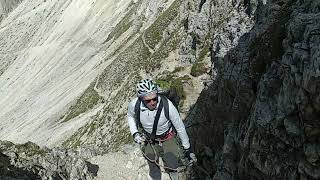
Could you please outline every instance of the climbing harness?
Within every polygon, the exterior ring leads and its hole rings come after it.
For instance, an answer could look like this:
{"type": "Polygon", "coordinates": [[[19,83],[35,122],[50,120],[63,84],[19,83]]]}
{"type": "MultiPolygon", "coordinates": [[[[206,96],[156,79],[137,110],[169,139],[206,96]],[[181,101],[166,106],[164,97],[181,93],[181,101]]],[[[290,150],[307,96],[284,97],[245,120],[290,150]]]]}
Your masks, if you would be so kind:
{"type": "MultiPolygon", "coordinates": [[[[156,151],[154,145],[152,143],[157,142],[161,147],[163,142],[170,139],[174,137],[176,132],[174,126],[171,126],[164,136],[159,138],[156,134],[158,124],[160,116],[162,109],[164,109],[164,113],[166,118],[170,121],[169,114],[169,107],[167,98],[163,95],[159,94],[160,98],[160,103],[157,111],[156,114],[153,126],[152,131],[150,134],[146,132],[143,133],[144,137],[148,137],[146,142],[140,144],[140,148],[143,155],[148,161],[155,164],[160,168],[161,172],[166,172],[162,170],[169,170],[177,172],[181,172],[187,170],[187,172],[190,168],[195,167],[205,174],[209,177],[211,178],[209,173],[204,169],[196,164],[193,160],[189,160],[188,162],[183,165],[178,167],[179,168],[174,168],[164,165],[163,165],[158,162],[159,156],[156,151]],[[154,159],[151,158],[147,156],[147,154],[143,151],[143,147],[147,144],[145,143],[149,143],[154,154],[154,159]]],[[[143,129],[140,120],[140,106],[142,102],[142,101],[139,97],[136,103],[134,108],[135,114],[135,118],[138,130],[139,129],[143,129]]],[[[199,121],[198,123],[194,124],[192,124],[185,128],[189,128],[193,126],[200,125],[199,121]]]]}
{"type": "MultiPolygon", "coordinates": [[[[187,169],[192,167],[197,169],[203,173],[210,179],[212,179],[212,178],[209,172],[207,172],[207,171],[192,160],[188,160],[190,161],[185,165],[181,166],[177,168],[173,168],[163,165],[159,164],[157,161],[158,157],[155,149],[153,145],[151,144],[150,144],[153,151],[155,155],[155,159],[152,159],[147,156],[142,149],[141,150],[142,153],[145,158],[150,162],[155,163],[159,168],[160,166],[161,172],[166,172],[161,169],[161,168],[173,171],[178,172],[178,173],[186,170],[187,169]]],[[[142,148],[143,145],[141,145],[140,148],[142,148]]]]}
{"type": "MultiPolygon", "coordinates": [[[[181,172],[183,171],[188,167],[192,166],[194,163],[191,159],[186,165],[181,166],[177,168],[173,168],[163,165],[162,165],[157,162],[158,158],[159,158],[153,145],[151,142],[147,142],[145,143],[150,143],[150,145],[152,149],[155,156],[155,158],[153,159],[149,158],[144,152],[142,149],[143,145],[144,146],[143,142],[141,145],[140,143],[140,148],[143,155],[149,162],[155,163],[158,167],[162,167],[164,169],[170,170],[172,171],[181,172]]],[[[161,146],[163,141],[165,140],[159,140],[159,145],[161,146]]]]}

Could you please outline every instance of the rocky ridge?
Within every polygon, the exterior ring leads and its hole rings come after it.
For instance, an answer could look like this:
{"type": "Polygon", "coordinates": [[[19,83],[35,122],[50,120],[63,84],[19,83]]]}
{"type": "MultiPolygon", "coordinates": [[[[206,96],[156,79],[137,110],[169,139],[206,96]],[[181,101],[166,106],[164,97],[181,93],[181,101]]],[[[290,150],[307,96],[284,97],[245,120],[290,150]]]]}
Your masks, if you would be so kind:
{"type": "Polygon", "coordinates": [[[0,178],[3,179],[49,179],[74,180],[78,179],[89,180],[94,178],[97,174],[99,167],[83,159],[86,155],[72,150],[54,149],[41,148],[37,145],[31,142],[16,145],[10,142],[6,141],[0,141],[0,155],[1,159],[0,168],[0,178]]]}
{"type": "Polygon", "coordinates": [[[125,119],[126,103],[134,95],[133,91],[136,80],[141,78],[140,73],[149,76],[145,71],[141,73],[139,69],[151,69],[158,66],[159,59],[169,56],[169,52],[175,50],[177,42],[181,39],[179,33],[173,33],[175,26],[179,21],[178,13],[181,1],[161,1],[157,2],[141,1],[120,1],[116,3],[100,1],[70,1],[66,2],[58,1],[31,1],[24,1],[1,22],[1,48],[0,59],[1,75],[0,79],[1,87],[0,95],[1,99],[1,138],[7,140],[20,143],[30,140],[40,145],[53,146],[77,147],[81,145],[102,147],[103,151],[113,149],[130,140],[125,119]],[[165,42],[162,31],[174,34],[176,38],[166,37],[171,45],[166,48],[159,48],[165,42]],[[171,30],[164,28],[171,24],[171,30]],[[26,139],[20,139],[22,135],[26,139]]]}
{"type": "Polygon", "coordinates": [[[200,161],[215,179],[319,179],[319,108],[319,43],[319,1],[284,0],[286,1],[257,1],[257,9],[255,15],[255,22],[253,28],[239,39],[238,45],[228,51],[221,57],[220,50],[224,43],[230,41],[228,37],[213,39],[212,54],[212,60],[215,65],[216,79],[207,89],[203,91],[189,119],[189,123],[197,124],[191,130],[195,148],[202,157],[200,161]]]}
{"type": "MultiPolygon", "coordinates": [[[[79,19],[79,23],[71,27],[77,27],[76,36],[69,38],[75,31],[63,29],[41,40],[30,38],[30,34],[20,31],[16,42],[22,42],[23,46],[16,44],[10,46],[11,39],[1,41],[3,50],[1,54],[1,73],[0,80],[2,97],[7,97],[24,92],[36,92],[42,95],[32,100],[34,93],[22,95],[14,99],[2,98],[2,118],[8,118],[0,128],[3,136],[11,137],[4,127],[22,116],[30,122],[35,118],[47,117],[38,123],[43,136],[51,132],[56,135],[44,140],[23,130],[28,125],[27,121],[10,127],[14,129],[18,127],[17,135],[22,132],[28,134],[27,139],[70,148],[87,148],[96,155],[120,148],[121,144],[131,141],[125,120],[126,103],[134,94],[134,84],[136,80],[145,77],[159,77],[160,83],[168,82],[180,85],[186,89],[195,89],[192,85],[197,85],[197,91],[190,91],[188,95],[198,93],[204,88],[200,96],[196,95],[189,99],[183,99],[181,107],[186,117],[188,130],[191,135],[193,146],[199,158],[199,164],[208,174],[196,168],[195,178],[207,179],[319,179],[319,70],[319,1],[305,0],[286,0],[222,1],[190,0],[188,1],[132,1],[112,6],[122,15],[107,22],[98,18],[94,20],[101,7],[106,8],[101,1],[90,2],[62,4],[36,3],[32,1],[25,1],[30,6],[21,6],[1,22],[1,36],[7,36],[13,19],[21,18],[25,21],[29,16],[19,17],[19,12],[28,12],[33,6],[38,14],[43,6],[61,9],[62,18],[48,14],[54,27],[68,19],[73,8],[79,8],[90,14],[79,19]],[[69,88],[67,81],[50,91],[51,99],[61,98],[35,117],[24,108],[49,103],[41,97],[47,97],[46,89],[30,89],[24,84],[26,88],[9,93],[9,89],[20,86],[27,79],[19,79],[20,75],[11,73],[16,69],[24,75],[34,66],[23,66],[22,60],[28,55],[23,53],[32,47],[30,62],[40,57],[45,57],[42,48],[55,49],[66,42],[71,43],[65,51],[77,53],[81,50],[90,53],[84,53],[84,72],[98,71],[86,79],[83,85],[69,88]],[[82,32],[88,19],[90,25],[100,22],[100,28],[89,36],[83,35],[91,31],[82,32]],[[109,22],[114,22],[112,28],[105,28],[109,22]],[[91,68],[87,69],[87,60],[91,60],[91,68]],[[55,92],[58,92],[64,96],[56,96],[55,92]],[[212,74],[210,80],[206,73],[212,74]]],[[[63,65],[78,61],[79,56],[64,53],[70,58],[58,61],[63,65]],[[69,63],[62,63],[67,59],[69,63]]],[[[70,82],[74,83],[74,79],[84,79],[81,75],[64,74],[68,69],[62,69],[59,76],[72,77],[70,82]]],[[[103,166],[103,162],[92,157],[91,161],[103,166]]],[[[133,177],[145,179],[145,168],[141,174],[133,177]]],[[[48,76],[39,86],[43,84],[57,76],[48,76]]],[[[37,170],[31,170],[29,176],[38,176],[37,170]]],[[[27,23],[18,27],[30,27],[30,33],[34,28],[27,23]]],[[[8,154],[1,154],[1,158],[8,162],[8,154]]],[[[122,155],[120,157],[136,158],[141,156],[122,155]]],[[[12,31],[11,37],[15,37],[16,31],[12,31]]],[[[61,52],[65,48],[61,48],[53,53],[61,52]]],[[[129,167],[130,161],[122,161],[129,167]]],[[[120,169],[119,175],[123,174],[124,169],[120,169]]],[[[50,176],[56,173],[49,171],[50,176]]],[[[102,178],[107,176],[100,174],[102,178]]]]}
{"type": "MultiPolygon", "coordinates": [[[[138,145],[123,145],[118,152],[107,153],[103,155],[98,155],[93,149],[79,149],[76,151],[70,149],[54,148],[55,149],[41,148],[32,142],[28,142],[24,144],[16,144],[6,141],[0,141],[0,178],[4,180],[32,180],[41,179],[46,180],[55,179],[64,180],[86,180],[127,179],[145,180],[149,179],[148,174],[149,169],[147,163],[143,157],[139,148],[138,145]]],[[[170,179],[168,173],[163,173],[162,179],[166,180],[170,179]]]]}
{"type": "Polygon", "coordinates": [[[8,13],[9,13],[19,4],[24,0],[1,0],[0,3],[0,23],[2,19],[6,17],[8,13]]]}
{"type": "Polygon", "coordinates": [[[60,1],[31,1],[25,1],[1,23],[1,71],[0,82],[2,86],[0,93],[1,99],[0,105],[3,110],[0,114],[2,121],[0,125],[2,139],[20,143],[30,140],[40,145],[76,148],[80,146],[95,147],[101,152],[110,151],[131,140],[125,118],[127,102],[134,96],[134,88],[137,80],[144,77],[157,77],[160,83],[166,86],[174,86],[182,100],[180,104],[183,117],[185,117],[197,98],[203,87],[202,82],[209,80],[210,63],[209,50],[212,35],[224,31],[227,22],[236,34],[230,44],[236,44],[237,38],[247,31],[252,21],[248,15],[244,13],[243,5],[238,4],[236,9],[228,3],[199,2],[193,1],[130,1],[114,3],[104,3],[100,1],[72,2],[64,3],[60,1]],[[115,11],[119,16],[112,16],[115,11]],[[71,17],[76,17],[69,23],[71,17]],[[82,12],[80,16],[76,10],[82,12]],[[27,137],[21,140],[21,136],[27,137]]]}

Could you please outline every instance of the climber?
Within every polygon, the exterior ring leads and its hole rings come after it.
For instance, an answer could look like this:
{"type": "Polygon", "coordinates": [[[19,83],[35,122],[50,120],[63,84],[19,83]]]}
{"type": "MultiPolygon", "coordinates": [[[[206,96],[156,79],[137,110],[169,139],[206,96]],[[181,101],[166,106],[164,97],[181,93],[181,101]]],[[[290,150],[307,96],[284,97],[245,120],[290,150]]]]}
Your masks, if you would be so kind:
{"type": "Polygon", "coordinates": [[[177,170],[182,164],[184,157],[180,157],[182,153],[190,162],[196,162],[196,156],[191,150],[188,136],[186,132],[185,127],[175,106],[164,96],[159,93],[159,89],[156,83],[150,79],[145,79],[138,82],[137,87],[137,97],[135,98],[129,103],[127,116],[128,120],[129,128],[135,142],[141,145],[142,152],[148,161],[149,169],[150,169],[149,174],[152,179],[161,180],[161,171],[159,165],[158,157],[160,156],[164,162],[165,168],[169,173],[170,178],[173,180],[186,178],[185,172],[177,170]],[[180,138],[183,149],[181,147],[176,135],[180,138]]]}

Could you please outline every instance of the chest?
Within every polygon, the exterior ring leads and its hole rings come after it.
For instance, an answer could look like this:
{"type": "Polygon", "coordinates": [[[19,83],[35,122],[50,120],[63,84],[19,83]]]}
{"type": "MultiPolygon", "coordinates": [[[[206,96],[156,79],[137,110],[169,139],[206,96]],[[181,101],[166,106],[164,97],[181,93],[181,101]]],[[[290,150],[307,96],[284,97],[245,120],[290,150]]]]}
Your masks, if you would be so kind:
{"type": "MultiPolygon", "coordinates": [[[[151,111],[147,110],[145,111],[141,111],[140,114],[140,119],[141,123],[148,125],[153,125],[153,123],[154,123],[157,112],[155,109],[155,111],[151,111]]],[[[162,110],[159,118],[158,127],[160,124],[160,126],[167,123],[168,120],[166,118],[164,114],[164,111],[162,110]]]]}

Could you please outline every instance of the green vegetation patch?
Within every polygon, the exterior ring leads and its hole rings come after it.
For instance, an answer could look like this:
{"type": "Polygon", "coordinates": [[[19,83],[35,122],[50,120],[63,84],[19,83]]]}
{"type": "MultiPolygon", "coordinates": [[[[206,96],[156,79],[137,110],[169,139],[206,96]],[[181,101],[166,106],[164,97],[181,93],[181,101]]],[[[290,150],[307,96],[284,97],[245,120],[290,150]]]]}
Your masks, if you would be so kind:
{"type": "Polygon", "coordinates": [[[100,148],[104,149],[105,152],[107,152],[118,149],[122,145],[131,141],[132,140],[131,135],[127,126],[126,125],[126,113],[118,115],[119,109],[124,108],[123,104],[128,98],[133,96],[135,92],[135,85],[136,81],[141,79],[138,72],[133,72],[128,75],[131,79],[127,79],[127,82],[121,81],[125,85],[119,90],[115,96],[111,97],[112,98],[107,101],[112,102],[108,105],[105,105],[103,109],[94,116],[90,118],[94,119],[90,122],[89,122],[84,126],[79,129],[69,138],[63,142],[62,146],[68,148],[76,148],[82,145],[89,144],[94,144],[100,148]],[[97,138],[102,138],[102,143],[101,141],[97,142],[97,138]],[[105,140],[110,139],[105,136],[112,136],[111,140],[105,140]],[[103,130],[107,128],[109,130],[106,132],[103,130]],[[101,134],[102,131],[105,134],[101,134]],[[99,113],[103,113],[102,115],[99,113]]]}
{"type": "Polygon", "coordinates": [[[112,141],[110,142],[108,142],[108,151],[114,151],[119,150],[120,146],[133,141],[132,140],[131,134],[128,127],[124,125],[125,123],[126,113],[123,114],[119,115],[112,125],[112,127],[108,133],[108,135],[112,136],[112,141]]]}
{"type": "Polygon", "coordinates": [[[147,29],[145,34],[146,42],[153,50],[155,47],[160,41],[163,37],[162,36],[163,31],[168,27],[172,20],[173,20],[178,16],[180,4],[181,4],[181,0],[177,0],[173,2],[170,7],[161,14],[151,26],[147,29]]]}
{"type": "MultiPolygon", "coordinates": [[[[135,92],[134,85],[136,81],[141,79],[139,76],[139,70],[143,68],[143,64],[150,55],[148,48],[144,44],[141,35],[137,40],[124,51],[120,53],[116,59],[100,74],[97,85],[97,88],[113,92],[117,91],[117,95],[108,100],[113,103],[113,107],[107,106],[104,107],[102,117],[95,116],[93,122],[88,123],[82,127],[69,138],[62,143],[63,147],[76,148],[83,144],[94,143],[100,147],[104,148],[108,151],[117,147],[129,141],[130,134],[127,130],[127,126],[118,128],[112,132],[108,132],[108,134],[112,134],[112,137],[117,138],[112,140],[112,142],[107,142],[103,141],[102,144],[96,144],[96,137],[92,137],[93,134],[102,129],[112,125],[111,120],[106,116],[118,114],[115,112],[121,107],[128,97],[132,97],[135,92]]],[[[88,98],[93,105],[99,102],[99,97],[97,92],[93,89],[94,85],[93,83],[85,92],[86,96],[81,96],[77,103],[78,105],[73,106],[74,112],[69,114],[79,114],[79,112],[84,112],[86,108],[80,111],[75,111],[78,107],[82,107],[83,102],[86,102],[85,97],[97,97],[95,98],[88,98]]],[[[125,119],[118,116],[116,121],[122,121],[121,125],[125,119]]]]}
{"type": "Polygon", "coordinates": [[[62,146],[66,148],[73,148],[75,149],[81,145],[81,140],[80,140],[81,138],[87,130],[88,128],[89,126],[90,128],[91,123],[87,123],[87,124],[79,129],[78,130],[78,131],[69,138],[62,143],[62,146]]]}
{"type": "Polygon", "coordinates": [[[198,59],[199,61],[203,61],[209,52],[209,47],[205,46],[201,51],[199,54],[199,58],[198,59]]]}
{"type": "Polygon", "coordinates": [[[77,130],[72,136],[65,140],[62,144],[63,147],[68,148],[76,149],[77,148],[84,144],[89,144],[94,143],[93,141],[89,141],[95,138],[97,137],[92,136],[96,133],[97,129],[102,127],[106,122],[105,121],[105,116],[104,116],[100,118],[98,116],[100,115],[96,114],[95,116],[91,117],[94,120],[91,122],[89,122],[85,125],[77,130]]]}
{"type": "Polygon", "coordinates": [[[145,46],[141,37],[138,37],[132,45],[130,45],[127,49],[120,53],[118,57],[102,72],[99,78],[97,87],[102,89],[107,89],[111,92],[115,91],[116,90],[122,85],[123,85],[123,81],[127,78],[133,73],[131,72],[139,72],[139,71],[147,66],[148,62],[147,60],[151,54],[146,46],[145,46]]]}
{"type": "Polygon", "coordinates": [[[20,153],[24,153],[28,156],[32,156],[37,155],[44,156],[47,152],[39,147],[39,146],[34,143],[33,143],[29,141],[29,142],[23,144],[19,144],[15,145],[15,147],[18,151],[16,152],[20,153]]]}
{"type": "Polygon", "coordinates": [[[102,98],[94,89],[95,82],[94,80],[91,84],[80,97],[77,101],[75,105],[71,106],[68,113],[62,118],[64,120],[61,122],[66,122],[78,116],[82,113],[86,112],[88,110],[92,109],[102,98]]]}
{"type": "Polygon", "coordinates": [[[178,94],[177,95],[181,100],[179,105],[181,106],[183,104],[183,100],[187,99],[186,98],[186,93],[184,90],[183,84],[191,79],[188,75],[186,75],[182,77],[178,77],[171,74],[167,74],[166,76],[155,80],[156,82],[161,88],[162,89],[166,91],[171,90],[169,91],[174,91],[178,94]]]}
{"type": "Polygon", "coordinates": [[[190,74],[195,77],[199,76],[207,72],[208,70],[208,69],[205,62],[203,62],[204,60],[208,54],[210,50],[209,51],[210,33],[208,33],[205,38],[204,42],[202,46],[202,48],[196,61],[192,66],[191,68],[191,72],[190,74]]]}
{"type": "Polygon", "coordinates": [[[62,143],[62,146],[65,147],[69,148],[73,148],[75,149],[81,145],[81,142],[79,137],[78,139],[76,134],[73,135],[73,136],[62,143]]]}
{"type": "Polygon", "coordinates": [[[183,71],[185,68],[186,67],[176,67],[172,73],[175,73],[183,71]]]}
{"type": "Polygon", "coordinates": [[[131,27],[132,27],[133,21],[133,19],[132,14],[133,16],[136,11],[138,6],[138,3],[135,3],[131,2],[131,3],[128,7],[126,11],[127,11],[126,15],[122,18],[120,22],[113,28],[111,33],[108,36],[106,40],[106,42],[112,39],[112,38],[116,39],[118,38],[131,27]]]}
{"type": "Polygon", "coordinates": [[[171,85],[170,81],[169,81],[162,79],[158,79],[160,80],[156,80],[156,82],[163,90],[167,90],[170,89],[171,85]]]}
{"type": "Polygon", "coordinates": [[[155,51],[149,59],[148,59],[146,67],[145,66],[146,72],[148,72],[152,71],[161,66],[161,62],[166,58],[169,57],[170,52],[172,52],[177,49],[178,49],[183,37],[181,32],[179,30],[182,25],[181,23],[179,27],[178,25],[176,32],[175,30],[174,33],[170,34],[169,38],[161,44],[160,48],[155,51]]]}
{"type": "Polygon", "coordinates": [[[202,62],[196,62],[196,63],[192,65],[191,69],[191,73],[190,74],[195,77],[199,76],[207,72],[208,70],[207,66],[206,68],[206,63],[202,62]]]}

